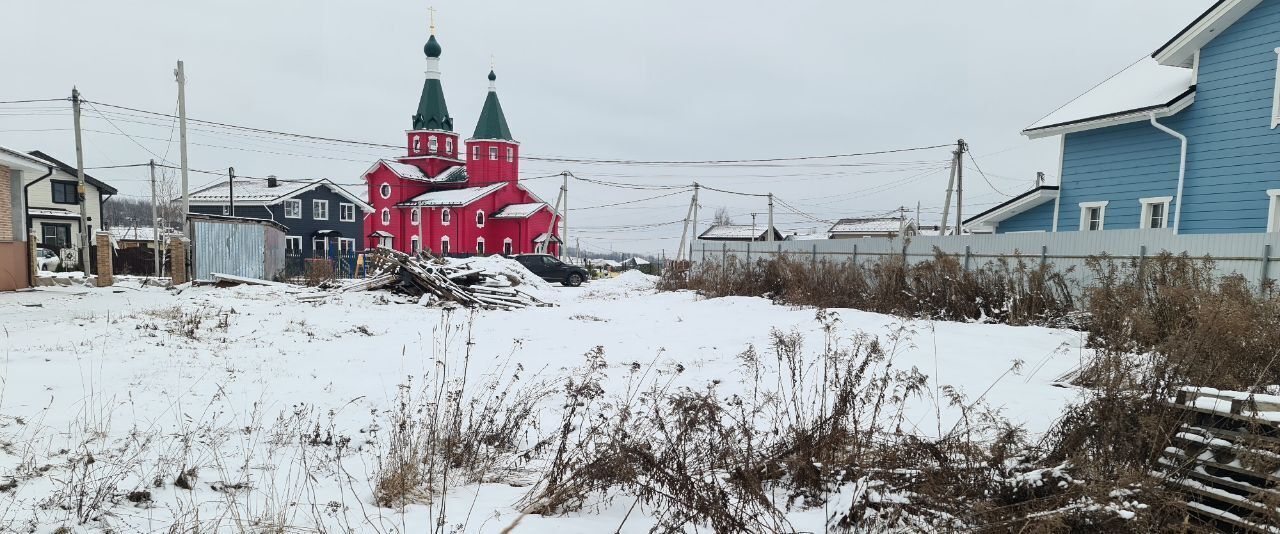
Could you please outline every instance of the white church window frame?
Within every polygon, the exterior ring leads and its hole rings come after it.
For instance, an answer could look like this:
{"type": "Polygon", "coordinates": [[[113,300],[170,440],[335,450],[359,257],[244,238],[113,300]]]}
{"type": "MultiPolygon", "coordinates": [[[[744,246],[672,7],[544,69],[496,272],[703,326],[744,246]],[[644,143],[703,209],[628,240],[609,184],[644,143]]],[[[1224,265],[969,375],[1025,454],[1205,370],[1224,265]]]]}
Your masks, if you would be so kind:
{"type": "Polygon", "coordinates": [[[416,226],[420,224],[420,208],[416,207],[411,210],[410,217],[410,221],[411,225],[416,226]]]}
{"type": "Polygon", "coordinates": [[[442,226],[446,226],[450,225],[451,221],[451,210],[448,208],[443,208],[441,211],[440,220],[442,226]]]}
{"type": "Polygon", "coordinates": [[[390,184],[383,182],[379,187],[379,192],[380,196],[384,199],[389,199],[391,195],[392,190],[390,184]]]}
{"type": "Polygon", "coordinates": [[[389,226],[391,223],[391,214],[389,208],[383,208],[381,212],[381,222],[383,226],[389,226]]]}
{"type": "Polygon", "coordinates": [[[476,255],[485,255],[485,241],[484,237],[477,237],[476,244],[476,255]]]}
{"type": "Polygon", "coordinates": [[[437,154],[439,147],[437,136],[432,135],[428,137],[428,152],[431,154],[437,154]]]}

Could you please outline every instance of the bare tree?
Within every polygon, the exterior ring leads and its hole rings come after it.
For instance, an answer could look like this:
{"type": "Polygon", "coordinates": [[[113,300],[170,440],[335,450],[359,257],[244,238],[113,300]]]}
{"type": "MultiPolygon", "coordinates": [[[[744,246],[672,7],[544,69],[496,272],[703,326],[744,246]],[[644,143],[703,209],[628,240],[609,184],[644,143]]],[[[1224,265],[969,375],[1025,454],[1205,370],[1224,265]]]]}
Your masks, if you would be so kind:
{"type": "Polygon", "coordinates": [[[727,208],[723,207],[719,207],[714,214],[714,225],[729,225],[733,224],[733,220],[729,214],[727,208]]]}
{"type": "MultiPolygon", "coordinates": [[[[117,196],[104,203],[103,220],[110,227],[153,227],[150,195],[142,197],[131,197],[117,196]]],[[[177,228],[182,219],[180,202],[174,202],[179,194],[174,174],[171,169],[161,168],[157,170],[156,200],[157,216],[160,220],[160,227],[177,228]]]]}

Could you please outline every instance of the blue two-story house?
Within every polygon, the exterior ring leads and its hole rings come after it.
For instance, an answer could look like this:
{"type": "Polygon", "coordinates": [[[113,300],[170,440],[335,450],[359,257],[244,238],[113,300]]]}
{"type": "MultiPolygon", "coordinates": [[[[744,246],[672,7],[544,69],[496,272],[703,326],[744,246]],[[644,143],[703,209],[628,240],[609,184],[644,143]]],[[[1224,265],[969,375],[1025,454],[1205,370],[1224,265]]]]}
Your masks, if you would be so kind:
{"type": "Polygon", "coordinates": [[[349,253],[355,251],[358,243],[362,243],[366,215],[372,212],[372,207],[365,201],[327,179],[300,181],[288,181],[269,176],[266,180],[237,178],[231,188],[229,182],[223,182],[203,188],[190,194],[190,209],[192,213],[272,220],[286,227],[286,253],[305,257],[331,257],[336,253],[349,253]]]}
{"type": "Polygon", "coordinates": [[[1091,231],[1138,229],[1185,234],[1280,232],[1280,58],[1280,0],[1221,0],[1153,53],[1022,131],[1030,139],[1058,137],[1061,144],[1059,186],[1042,186],[966,220],[967,229],[1000,233],[1091,231]]]}

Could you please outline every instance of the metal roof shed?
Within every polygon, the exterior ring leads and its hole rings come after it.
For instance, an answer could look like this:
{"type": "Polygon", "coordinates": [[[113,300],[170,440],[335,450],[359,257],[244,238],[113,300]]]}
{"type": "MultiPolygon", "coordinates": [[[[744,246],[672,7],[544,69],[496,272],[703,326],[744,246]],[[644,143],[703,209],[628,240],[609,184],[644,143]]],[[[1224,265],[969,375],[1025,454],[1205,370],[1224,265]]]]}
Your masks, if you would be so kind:
{"type": "Polygon", "coordinates": [[[266,280],[275,280],[285,269],[285,227],[273,221],[247,218],[207,215],[189,215],[193,233],[192,256],[193,279],[197,281],[212,281],[214,273],[266,280]]]}

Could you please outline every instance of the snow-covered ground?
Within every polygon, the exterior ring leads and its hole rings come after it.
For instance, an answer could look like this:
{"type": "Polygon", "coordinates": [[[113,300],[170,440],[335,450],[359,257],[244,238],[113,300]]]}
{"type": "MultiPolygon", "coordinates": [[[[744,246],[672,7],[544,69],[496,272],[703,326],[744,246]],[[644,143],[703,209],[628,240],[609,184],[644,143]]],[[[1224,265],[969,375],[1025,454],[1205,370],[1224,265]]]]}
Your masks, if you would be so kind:
{"type": "MultiPolygon", "coordinates": [[[[253,520],[266,517],[306,529],[322,524],[353,531],[424,532],[434,520],[427,506],[410,506],[404,511],[375,507],[372,497],[377,448],[403,385],[438,370],[441,355],[462,350],[470,327],[469,387],[504,378],[520,366],[526,381],[562,379],[584,362],[584,354],[602,346],[608,365],[606,387],[621,387],[636,368],[668,373],[677,384],[700,388],[717,379],[728,394],[742,381],[737,355],[752,345],[766,351],[772,329],[801,332],[807,346],[819,351],[825,335],[813,309],[781,307],[761,298],[701,299],[690,293],[656,293],[652,278],[632,273],[575,288],[553,288],[560,306],[504,312],[433,309],[383,291],[337,294],[317,301],[299,302],[310,289],[261,286],[193,287],[177,291],[125,282],[111,288],[57,287],[0,296],[0,531],[93,531],[110,527],[116,532],[165,531],[174,521],[199,531],[255,531],[253,520]],[[338,458],[301,442],[330,442],[329,433],[352,438],[338,458]],[[192,469],[188,490],[174,486],[182,468],[192,469]]],[[[930,378],[929,391],[948,384],[999,409],[1033,433],[1045,431],[1076,392],[1053,384],[1080,363],[1084,341],[1079,333],[1045,328],[915,321],[851,310],[837,310],[842,337],[864,332],[892,342],[895,368],[915,367],[930,378]]],[[[528,489],[504,480],[450,491],[448,523],[465,532],[499,532],[518,518],[516,503],[528,489]]],[[[629,504],[612,502],[566,517],[523,516],[514,532],[614,532],[648,532],[642,509],[626,522],[629,504]]],[[[957,414],[942,401],[926,397],[912,402],[905,418],[924,435],[949,426],[957,414]]],[[[790,517],[800,530],[822,531],[823,514],[800,511],[790,517]]]]}

